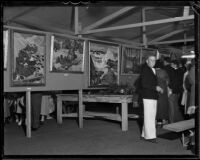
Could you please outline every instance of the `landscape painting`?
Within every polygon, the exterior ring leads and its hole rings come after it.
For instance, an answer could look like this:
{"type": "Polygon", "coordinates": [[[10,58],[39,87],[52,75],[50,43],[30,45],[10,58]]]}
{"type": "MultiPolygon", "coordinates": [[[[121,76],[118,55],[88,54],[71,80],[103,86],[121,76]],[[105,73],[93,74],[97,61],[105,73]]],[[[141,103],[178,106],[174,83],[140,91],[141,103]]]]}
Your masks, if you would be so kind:
{"type": "Polygon", "coordinates": [[[51,39],[51,48],[50,67],[50,71],[53,72],[64,72],[79,73],[83,73],[84,69],[84,58],[85,44],[84,40],[78,39],[74,39],[67,37],[56,36],[52,36],[51,39]]]}

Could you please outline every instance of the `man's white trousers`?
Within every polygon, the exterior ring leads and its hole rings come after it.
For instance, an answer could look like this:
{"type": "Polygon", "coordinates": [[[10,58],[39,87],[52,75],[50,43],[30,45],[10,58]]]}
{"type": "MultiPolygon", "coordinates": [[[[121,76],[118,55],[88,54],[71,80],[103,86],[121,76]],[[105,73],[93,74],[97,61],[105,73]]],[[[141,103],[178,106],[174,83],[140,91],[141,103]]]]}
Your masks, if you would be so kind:
{"type": "Polygon", "coordinates": [[[146,139],[152,139],[156,138],[156,120],[157,104],[157,100],[151,99],[143,99],[144,113],[144,122],[142,131],[142,135],[140,135],[146,139]]]}

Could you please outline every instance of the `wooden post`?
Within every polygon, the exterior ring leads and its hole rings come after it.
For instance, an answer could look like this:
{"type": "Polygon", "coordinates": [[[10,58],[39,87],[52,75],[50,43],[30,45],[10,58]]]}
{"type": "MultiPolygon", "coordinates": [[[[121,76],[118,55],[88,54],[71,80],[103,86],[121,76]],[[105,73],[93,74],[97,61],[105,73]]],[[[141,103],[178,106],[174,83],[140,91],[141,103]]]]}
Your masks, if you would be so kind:
{"type": "Polygon", "coordinates": [[[82,89],[79,89],[79,127],[82,128],[83,128],[83,100],[82,89]]]}
{"type": "Polygon", "coordinates": [[[29,89],[27,92],[26,90],[26,136],[29,138],[31,138],[31,93],[29,89]]]}
{"type": "Polygon", "coordinates": [[[73,17],[74,19],[75,33],[75,35],[79,34],[79,12],[78,7],[75,7],[75,11],[73,12],[75,12],[75,16],[73,17]]]}
{"type": "Polygon", "coordinates": [[[121,110],[122,115],[121,113],[122,117],[122,131],[127,131],[128,129],[128,107],[127,103],[123,102],[121,105],[122,109],[121,110]]]}
{"type": "MultiPolygon", "coordinates": [[[[146,31],[146,27],[144,24],[142,27],[143,43],[144,47],[147,48],[147,42],[146,31]]],[[[145,8],[142,8],[142,22],[144,23],[146,20],[145,12],[145,8]]]]}

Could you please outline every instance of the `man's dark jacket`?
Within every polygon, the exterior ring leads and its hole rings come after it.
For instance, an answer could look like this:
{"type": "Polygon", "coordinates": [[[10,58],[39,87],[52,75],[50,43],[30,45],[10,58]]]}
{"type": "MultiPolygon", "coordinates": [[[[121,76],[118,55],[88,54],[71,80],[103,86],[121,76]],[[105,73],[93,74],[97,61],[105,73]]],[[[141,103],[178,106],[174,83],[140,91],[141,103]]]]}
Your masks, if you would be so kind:
{"type": "Polygon", "coordinates": [[[141,94],[142,98],[147,99],[158,99],[158,92],[156,91],[156,87],[158,84],[157,78],[152,69],[146,64],[143,67],[142,71],[141,72],[141,94]]]}

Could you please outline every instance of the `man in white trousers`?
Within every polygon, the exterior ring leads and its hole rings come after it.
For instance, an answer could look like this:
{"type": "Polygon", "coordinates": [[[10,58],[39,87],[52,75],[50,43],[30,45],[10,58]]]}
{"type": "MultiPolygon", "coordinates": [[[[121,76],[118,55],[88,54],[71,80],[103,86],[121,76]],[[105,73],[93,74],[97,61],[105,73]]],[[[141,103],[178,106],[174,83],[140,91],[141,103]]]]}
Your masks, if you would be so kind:
{"type": "Polygon", "coordinates": [[[156,61],[156,57],[153,55],[149,55],[146,60],[146,62],[143,67],[141,73],[141,94],[143,102],[144,110],[144,120],[142,132],[141,139],[147,141],[154,143],[157,143],[156,138],[156,118],[157,106],[158,92],[163,92],[163,89],[159,86],[158,85],[156,74],[154,66],[156,61]]]}

